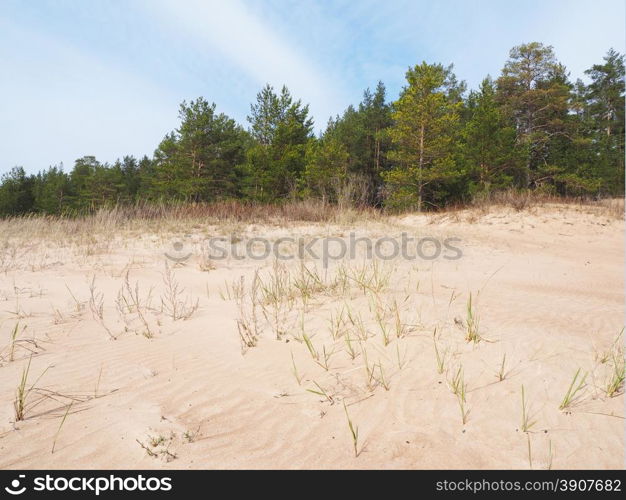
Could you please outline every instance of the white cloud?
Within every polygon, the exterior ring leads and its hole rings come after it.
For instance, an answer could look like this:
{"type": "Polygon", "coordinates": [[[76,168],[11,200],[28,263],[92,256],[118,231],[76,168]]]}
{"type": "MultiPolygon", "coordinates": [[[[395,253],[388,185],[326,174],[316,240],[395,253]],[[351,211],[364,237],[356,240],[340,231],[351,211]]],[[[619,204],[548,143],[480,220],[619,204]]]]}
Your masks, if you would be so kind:
{"type": "MultiPolygon", "coordinates": [[[[294,41],[281,38],[276,31],[237,0],[220,1],[190,0],[183,2],[172,0],[144,1],[146,11],[160,16],[162,22],[169,24],[170,30],[181,29],[205,49],[219,51],[226,60],[235,65],[244,73],[256,81],[259,87],[268,82],[278,88],[286,83],[293,95],[310,104],[312,113],[317,117],[317,126],[324,125],[327,118],[337,113],[344,100],[338,96],[339,83],[326,76],[323,70],[311,60],[303,50],[296,50],[294,41]],[[173,20],[176,27],[170,26],[173,20]]],[[[223,86],[230,86],[233,82],[223,81],[223,86]]]]}

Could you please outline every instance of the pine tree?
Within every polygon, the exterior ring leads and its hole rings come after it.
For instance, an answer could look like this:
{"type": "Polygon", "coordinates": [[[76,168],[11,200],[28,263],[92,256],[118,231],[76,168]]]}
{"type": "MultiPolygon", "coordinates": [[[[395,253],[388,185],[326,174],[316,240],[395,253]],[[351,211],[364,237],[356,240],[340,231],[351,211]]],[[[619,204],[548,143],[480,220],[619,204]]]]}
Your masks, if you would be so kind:
{"type": "Polygon", "coordinates": [[[96,207],[97,203],[97,194],[95,191],[97,187],[94,182],[96,171],[100,164],[94,156],[85,156],[76,160],[73,168],[70,174],[71,191],[70,196],[70,203],[72,208],[81,211],[92,209],[96,207]]]}
{"type": "Polygon", "coordinates": [[[39,212],[53,214],[61,214],[69,208],[69,196],[71,192],[70,178],[63,170],[63,165],[57,166],[52,166],[48,170],[41,172],[36,176],[33,189],[34,203],[34,209],[39,212]]]}
{"type": "Polygon", "coordinates": [[[611,49],[604,58],[604,63],[596,65],[585,72],[592,79],[587,89],[587,111],[592,125],[591,129],[592,139],[599,169],[598,175],[603,178],[605,192],[616,194],[624,194],[624,155],[625,119],[624,78],[625,74],[624,63],[624,56],[611,49]]]}
{"type": "Polygon", "coordinates": [[[34,207],[34,199],[33,192],[34,178],[26,174],[24,168],[16,166],[2,176],[0,180],[0,215],[21,215],[32,211],[34,207]]]}
{"type": "Polygon", "coordinates": [[[421,211],[425,205],[436,207],[445,202],[446,184],[453,183],[462,173],[459,169],[455,158],[462,105],[461,96],[465,85],[458,83],[452,71],[452,67],[445,67],[440,64],[431,65],[424,62],[408,70],[406,77],[408,84],[402,91],[399,99],[394,103],[392,116],[395,124],[390,128],[390,136],[395,147],[389,158],[394,167],[383,175],[389,191],[387,202],[389,206],[407,208],[413,207],[421,211]]]}
{"type": "Polygon", "coordinates": [[[345,147],[337,138],[330,136],[317,141],[310,141],[307,151],[305,171],[303,177],[303,187],[302,194],[306,197],[319,197],[326,201],[336,202],[348,177],[348,153],[345,147]]]}
{"type": "Polygon", "coordinates": [[[536,42],[530,42],[513,48],[497,82],[499,100],[516,130],[518,145],[523,149],[524,165],[521,178],[517,180],[518,186],[524,188],[535,187],[543,181],[551,178],[555,171],[548,162],[551,141],[554,137],[565,133],[565,122],[567,118],[570,89],[564,67],[557,61],[552,47],[536,42]]]}
{"type": "Polygon", "coordinates": [[[515,130],[506,124],[502,111],[496,100],[496,89],[492,79],[488,76],[481,84],[478,91],[471,92],[467,100],[466,111],[466,120],[462,134],[462,154],[472,185],[467,187],[471,194],[478,192],[486,192],[510,186],[518,164],[515,143],[515,130]]]}
{"type": "Polygon", "coordinates": [[[369,204],[378,204],[382,201],[380,197],[383,182],[382,173],[388,169],[388,161],[387,157],[391,144],[388,130],[392,123],[390,106],[386,101],[386,90],[383,83],[379,82],[373,94],[368,88],[364,91],[362,100],[357,109],[351,105],[344,112],[342,116],[330,121],[324,134],[324,138],[332,137],[343,145],[347,152],[347,176],[352,183],[362,186],[367,190],[363,197],[369,204]]]}
{"type": "Polygon", "coordinates": [[[210,104],[202,97],[188,104],[184,101],[180,107],[179,116],[181,123],[178,129],[165,137],[155,153],[153,169],[155,177],[150,187],[152,197],[162,197],[198,201],[238,196],[240,188],[240,168],[244,161],[245,153],[246,134],[232,119],[221,113],[217,115],[215,104],[210,104]]]}
{"type": "Polygon", "coordinates": [[[309,105],[302,105],[300,100],[294,101],[288,89],[284,85],[279,96],[270,85],[266,85],[257,95],[256,103],[251,105],[251,113],[248,117],[251,134],[256,143],[247,150],[247,194],[253,198],[265,201],[279,199],[294,193],[305,169],[307,146],[312,139],[313,120],[309,116],[309,105]]]}

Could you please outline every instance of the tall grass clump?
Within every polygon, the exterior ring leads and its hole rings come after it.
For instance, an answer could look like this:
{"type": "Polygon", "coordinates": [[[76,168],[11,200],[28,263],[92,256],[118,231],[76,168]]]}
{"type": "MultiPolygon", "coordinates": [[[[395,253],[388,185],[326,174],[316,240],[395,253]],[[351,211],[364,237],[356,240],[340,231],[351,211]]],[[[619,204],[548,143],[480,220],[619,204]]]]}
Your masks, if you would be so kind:
{"type": "Polygon", "coordinates": [[[465,339],[470,342],[478,343],[481,339],[479,332],[479,318],[476,312],[475,305],[472,300],[472,293],[470,293],[467,304],[466,311],[466,335],[465,339]]]}
{"type": "Polygon", "coordinates": [[[30,401],[31,394],[36,390],[36,386],[39,381],[46,373],[49,367],[44,370],[35,381],[35,382],[29,385],[28,381],[30,372],[32,357],[31,355],[27,364],[22,371],[20,381],[17,387],[14,402],[14,414],[16,422],[25,420],[28,409],[38,402],[30,401]]]}

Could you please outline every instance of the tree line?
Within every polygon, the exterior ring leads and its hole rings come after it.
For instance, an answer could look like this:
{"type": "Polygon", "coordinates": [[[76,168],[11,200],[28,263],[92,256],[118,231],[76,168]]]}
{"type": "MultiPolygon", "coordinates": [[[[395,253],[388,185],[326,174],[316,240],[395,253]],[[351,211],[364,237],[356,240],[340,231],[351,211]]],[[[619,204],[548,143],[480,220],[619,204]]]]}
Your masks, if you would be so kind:
{"type": "Polygon", "coordinates": [[[126,156],[112,164],[100,163],[92,155],[78,159],[69,173],[59,165],[29,176],[22,167],[15,167],[1,177],[0,190],[0,215],[81,213],[111,204],[174,200],[204,202],[234,198],[274,203],[287,198],[320,198],[331,203],[353,203],[397,209],[436,209],[452,203],[462,203],[503,189],[532,190],[552,195],[598,197],[624,195],[625,148],[624,56],[610,49],[602,61],[586,71],[589,83],[570,81],[566,68],[558,61],[552,47],[534,42],[512,48],[498,79],[485,78],[477,90],[468,91],[464,82],[458,80],[451,66],[422,63],[408,69],[405,84],[397,100],[388,103],[384,83],[364,92],[361,103],[330,119],[324,131],[316,137],[308,106],[293,97],[285,86],[279,92],[267,84],[251,106],[247,130],[203,98],[181,103],[178,128],[165,136],[151,157],[137,158],[126,156]]]}

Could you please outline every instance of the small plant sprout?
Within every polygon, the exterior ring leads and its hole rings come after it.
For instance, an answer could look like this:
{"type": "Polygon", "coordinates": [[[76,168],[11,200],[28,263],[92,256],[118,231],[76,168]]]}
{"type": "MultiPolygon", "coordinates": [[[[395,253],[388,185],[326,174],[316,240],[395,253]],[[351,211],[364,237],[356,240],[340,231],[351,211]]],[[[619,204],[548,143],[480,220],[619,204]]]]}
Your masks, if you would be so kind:
{"type": "Polygon", "coordinates": [[[165,436],[161,435],[156,435],[158,436],[149,436],[148,439],[149,443],[151,447],[155,448],[165,443],[167,441],[166,440],[165,436]]]}
{"type": "Polygon", "coordinates": [[[9,357],[9,361],[14,361],[14,357],[16,345],[17,338],[20,331],[19,328],[19,320],[15,325],[11,333],[10,338],[9,357]]]}
{"type": "Polygon", "coordinates": [[[400,308],[396,300],[394,298],[392,309],[394,320],[396,338],[400,338],[404,337],[407,333],[407,325],[403,324],[401,318],[400,312],[400,308]]]}
{"type": "Polygon", "coordinates": [[[406,358],[406,349],[404,355],[401,357],[399,344],[396,344],[396,349],[398,368],[400,370],[402,370],[404,366],[406,358]]]}
{"type": "Polygon", "coordinates": [[[521,389],[522,416],[522,422],[521,426],[523,432],[528,432],[536,422],[532,420],[530,416],[528,403],[525,392],[524,386],[522,384],[521,389]]]}
{"type": "Polygon", "coordinates": [[[353,448],[355,458],[359,457],[358,441],[359,431],[358,426],[355,426],[352,421],[347,410],[347,407],[344,400],[343,404],[350,432],[352,438],[353,448]]]}
{"type": "Polygon", "coordinates": [[[469,414],[469,410],[467,407],[465,393],[465,389],[464,389],[458,394],[457,395],[457,399],[461,413],[462,421],[463,426],[467,423],[469,414]]]}
{"type": "Polygon", "coordinates": [[[613,357],[611,374],[606,387],[606,393],[608,397],[615,397],[623,392],[625,377],[625,370],[626,366],[623,354],[616,356],[613,357]]]}
{"type": "Polygon", "coordinates": [[[580,373],[580,367],[576,372],[568,389],[559,406],[559,410],[564,410],[570,407],[576,398],[580,391],[584,389],[587,372],[579,379],[580,373]]]}
{"type": "Polygon", "coordinates": [[[66,283],[65,286],[69,293],[74,303],[75,309],[75,313],[78,314],[82,313],[85,307],[85,303],[78,300],[72,291],[66,283]]]}
{"type": "Polygon", "coordinates": [[[342,334],[342,328],[345,324],[344,313],[344,309],[342,308],[339,313],[335,315],[332,311],[330,317],[330,331],[332,338],[336,341],[342,334]]]}
{"type": "Polygon", "coordinates": [[[470,293],[467,304],[466,317],[466,341],[471,342],[478,343],[481,339],[479,332],[479,319],[475,310],[475,306],[472,301],[472,293],[470,293]]]}
{"type": "Polygon", "coordinates": [[[453,393],[457,396],[462,396],[463,400],[465,400],[466,386],[464,379],[463,368],[461,364],[452,379],[449,383],[450,388],[453,393]]]}
{"type": "Polygon", "coordinates": [[[311,356],[316,362],[319,361],[319,354],[316,350],[310,338],[307,334],[303,334],[303,340],[311,356]]]}
{"type": "Polygon", "coordinates": [[[300,384],[301,386],[302,378],[298,371],[293,353],[293,351],[291,351],[292,367],[292,372],[299,386],[300,384]]]}
{"type": "Polygon", "coordinates": [[[177,458],[176,453],[170,452],[169,448],[176,435],[172,432],[168,438],[162,435],[154,436],[148,436],[148,446],[139,440],[135,440],[146,452],[148,456],[156,458],[160,457],[168,462],[177,458]]]}
{"type": "Polygon", "coordinates": [[[389,391],[390,387],[389,382],[385,377],[385,376],[383,368],[382,364],[379,360],[378,366],[380,375],[379,383],[383,386],[386,391],[389,391]]]}
{"type": "Polygon", "coordinates": [[[54,438],[52,447],[51,454],[54,454],[58,437],[63,426],[71,409],[73,402],[72,400],[67,407],[66,411],[61,421],[54,438]]]}
{"type": "Polygon", "coordinates": [[[102,364],[99,371],[99,373],[96,384],[94,390],[94,399],[97,399],[98,397],[99,390],[102,374],[103,369],[102,364]]]}
{"type": "Polygon", "coordinates": [[[315,381],[313,381],[314,384],[317,388],[317,390],[311,389],[306,389],[307,391],[320,396],[324,397],[326,401],[332,405],[333,403],[334,405],[334,398],[324,389],[315,381]]]}
{"type": "Polygon", "coordinates": [[[383,345],[386,346],[390,343],[390,333],[386,323],[385,317],[385,313],[381,305],[377,304],[375,307],[375,312],[376,320],[382,333],[383,345]]]}
{"type": "Polygon", "coordinates": [[[462,423],[465,425],[468,419],[469,411],[466,405],[466,397],[467,385],[464,380],[463,368],[461,364],[456,373],[453,377],[450,383],[451,390],[456,397],[458,402],[461,413],[462,419],[462,423]]]}
{"type": "Polygon", "coordinates": [[[233,289],[238,291],[234,294],[235,300],[239,308],[239,317],[237,321],[238,330],[241,343],[242,353],[245,353],[247,349],[256,346],[261,332],[259,327],[258,314],[258,293],[259,285],[258,274],[255,273],[248,294],[245,290],[245,277],[241,276],[238,285],[233,284],[233,289]]]}
{"type": "MultiPolygon", "coordinates": [[[[440,375],[444,373],[447,355],[447,350],[442,353],[439,350],[437,343],[436,337],[437,336],[433,335],[433,340],[436,358],[437,367],[437,371],[440,375]]],[[[436,334],[436,329],[435,332],[436,334]]]]}
{"type": "Polygon", "coordinates": [[[362,352],[362,356],[364,361],[364,365],[366,373],[366,386],[369,392],[374,391],[375,387],[374,381],[376,381],[375,376],[375,369],[376,365],[370,366],[368,361],[367,352],[365,347],[361,346],[362,352]]]}
{"type": "Polygon", "coordinates": [[[329,363],[331,356],[334,354],[334,350],[328,352],[325,345],[323,345],[322,348],[322,354],[320,358],[315,362],[327,371],[329,370],[329,363]]]}
{"type": "Polygon", "coordinates": [[[18,320],[15,325],[10,335],[10,339],[8,359],[11,362],[15,360],[15,356],[16,348],[21,346],[32,353],[35,352],[26,345],[29,343],[34,344],[35,348],[38,347],[34,341],[23,341],[17,338],[25,331],[27,327],[26,325],[20,329],[20,324],[18,320]]]}
{"type": "Polygon", "coordinates": [[[183,437],[187,443],[192,443],[197,440],[198,436],[200,435],[200,431],[201,425],[198,425],[197,429],[195,431],[187,430],[183,433],[183,437]]]}
{"type": "Polygon", "coordinates": [[[347,351],[351,359],[353,360],[356,358],[357,354],[356,350],[354,348],[353,341],[350,337],[349,332],[347,332],[344,338],[345,343],[346,345],[347,351]]]}
{"type": "Polygon", "coordinates": [[[149,456],[155,458],[157,458],[159,455],[153,451],[147,446],[142,442],[137,439],[136,440],[136,441],[146,453],[149,456]]]}
{"type": "Polygon", "coordinates": [[[595,349],[595,358],[599,363],[604,364],[609,362],[613,358],[617,355],[621,355],[623,358],[623,346],[621,341],[624,331],[623,327],[612,344],[610,349],[602,351],[595,349]]]}
{"type": "Polygon", "coordinates": [[[503,356],[497,376],[499,381],[502,381],[506,379],[507,373],[505,370],[506,356],[506,352],[503,356]]]}
{"type": "Polygon", "coordinates": [[[613,344],[607,357],[611,362],[611,369],[608,382],[606,383],[605,390],[608,397],[615,397],[623,392],[625,377],[625,370],[626,366],[625,362],[623,346],[621,344],[621,340],[623,336],[624,329],[622,329],[613,344]]]}
{"type": "Polygon", "coordinates": [[[365,341],[369,336],[368,332],[360,313],[355,314],[348,308],[347,314],[349,322],[351,323],[355,330],[358,339],[365,341]]]}

